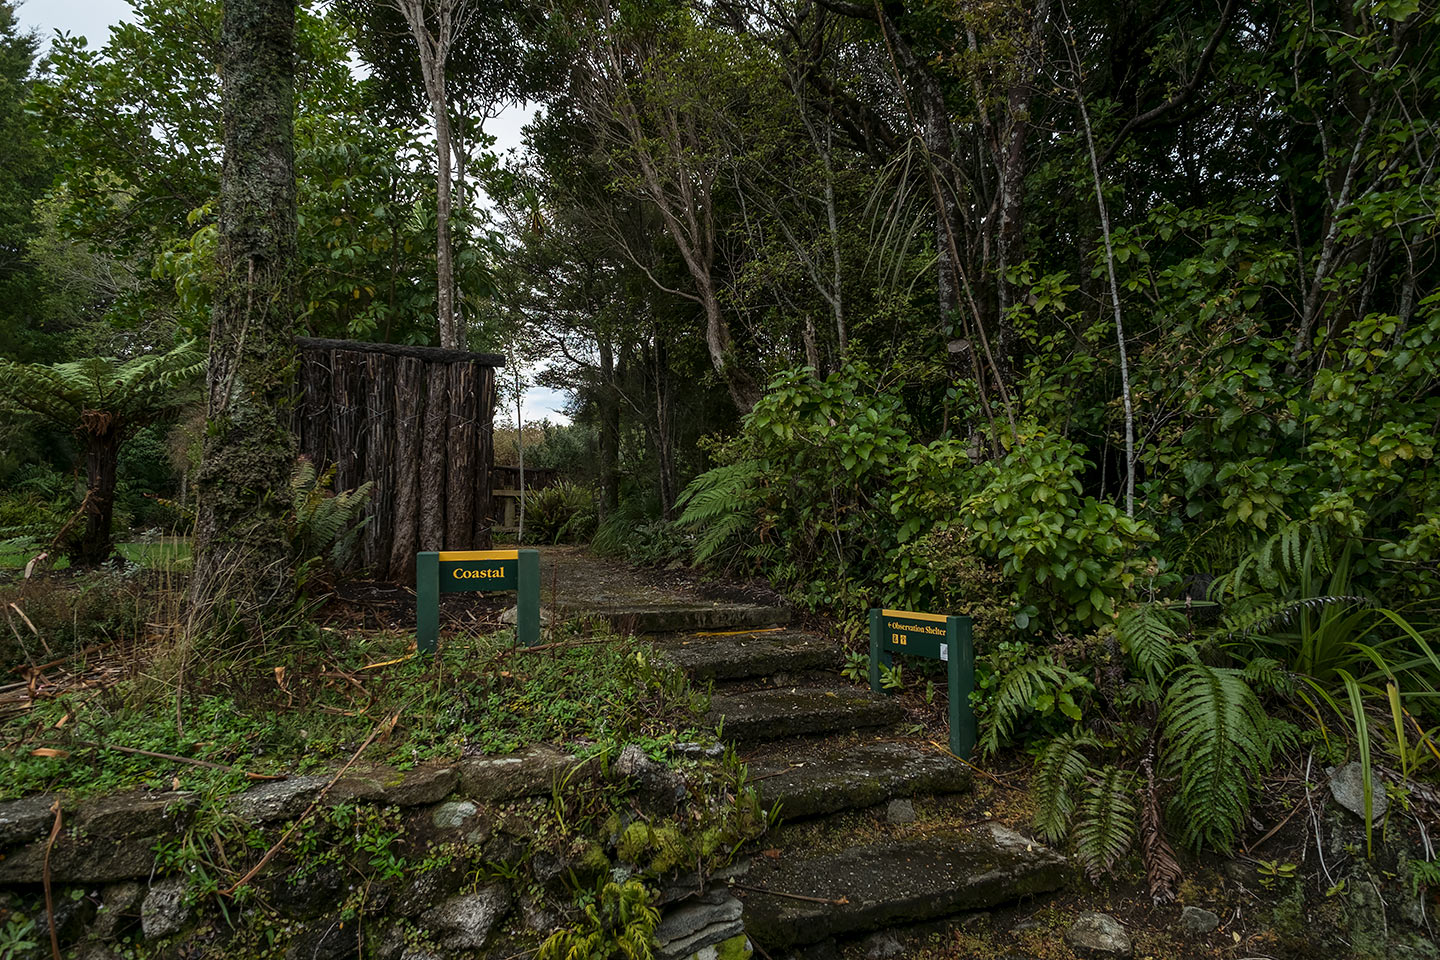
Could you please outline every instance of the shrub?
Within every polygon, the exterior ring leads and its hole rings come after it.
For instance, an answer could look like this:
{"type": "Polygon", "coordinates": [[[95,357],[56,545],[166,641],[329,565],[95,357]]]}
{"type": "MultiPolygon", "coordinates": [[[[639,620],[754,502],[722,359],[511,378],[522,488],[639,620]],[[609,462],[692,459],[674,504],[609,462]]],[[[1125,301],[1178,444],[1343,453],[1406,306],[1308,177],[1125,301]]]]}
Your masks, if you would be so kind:
{"type": "Polygon", "coordinates": [[[587,541],[595,532],[596,518],[595,496],[592,490],[569,482],[561,482],[525,494],[525,533],[530,539],[551,543],[571,543],[587,541]]]}

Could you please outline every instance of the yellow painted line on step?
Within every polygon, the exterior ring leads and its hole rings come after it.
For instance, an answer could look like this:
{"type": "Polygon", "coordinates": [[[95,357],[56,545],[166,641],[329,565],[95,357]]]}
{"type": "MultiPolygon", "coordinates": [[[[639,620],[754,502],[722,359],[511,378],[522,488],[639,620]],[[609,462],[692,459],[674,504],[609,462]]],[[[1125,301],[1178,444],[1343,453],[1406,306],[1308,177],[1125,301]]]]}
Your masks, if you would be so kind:
{"type": "Polygon", "coordinates": [[[746,635],[779,632],[786,628],[777,626],[775,627],[761,629],[739,630],[711,632],[697,632],[694,636],[721,636],[746,635]]]}

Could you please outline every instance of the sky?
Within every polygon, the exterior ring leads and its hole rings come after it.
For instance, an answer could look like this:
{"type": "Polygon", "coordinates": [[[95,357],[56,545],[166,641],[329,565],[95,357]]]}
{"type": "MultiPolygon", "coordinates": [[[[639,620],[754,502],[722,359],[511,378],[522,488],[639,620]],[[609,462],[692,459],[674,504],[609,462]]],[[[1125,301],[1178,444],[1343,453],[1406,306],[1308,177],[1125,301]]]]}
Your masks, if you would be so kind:
{"type": "MultiPolygon", "coordinates": [[[[103,45],[111,25],[127,18],[133,12],[130,3],[125,0],[25,0],[19,10],[20,23],[36,30],[44,42],[58,30],[86,38],[92,48],[103,45]]],[[[563,409],[567,398],[564,393],[540,387],[527,387],[522,408],[526,420],[548,419],[552,422],[570,422],[563,409]]],[[[521,145],[521,129],[534,114],[534,107],[521,105],[506,111],[486,124],[486,131],[498,138],[495,148],[499,153],[521,145]]],[[[497,420],[507,419],[505,410],[497,410],[497,420]]],[[[508,418],[513,420],[513,406],[508,418]]]]}

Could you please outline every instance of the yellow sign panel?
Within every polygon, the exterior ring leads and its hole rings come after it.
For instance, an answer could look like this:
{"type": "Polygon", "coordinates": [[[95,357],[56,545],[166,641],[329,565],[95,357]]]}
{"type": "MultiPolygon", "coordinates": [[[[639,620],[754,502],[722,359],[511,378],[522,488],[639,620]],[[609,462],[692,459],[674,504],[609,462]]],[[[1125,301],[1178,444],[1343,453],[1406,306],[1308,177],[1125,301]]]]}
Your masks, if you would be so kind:
{"type": "Polygon", "coordinates": [[[443,562],[453,562],[499,560],[518,560],[519,551],[515,549],[509,550],[467,551],[438,551],[438,561],[443,562]]]}

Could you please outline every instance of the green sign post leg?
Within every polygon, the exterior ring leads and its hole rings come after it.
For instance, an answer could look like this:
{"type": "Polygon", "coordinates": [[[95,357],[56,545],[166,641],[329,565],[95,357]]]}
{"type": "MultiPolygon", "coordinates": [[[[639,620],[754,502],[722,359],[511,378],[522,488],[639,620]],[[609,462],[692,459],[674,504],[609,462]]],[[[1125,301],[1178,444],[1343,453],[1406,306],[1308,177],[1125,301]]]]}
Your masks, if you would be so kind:
{"type": "Polygon", "coordinates": [[[417,628],[417,647],[420,655],[432,655],[436,652],[438,644],[439,610],[439,560],[437,552],[419,552],[417,556],[416,566],[417,628]]]}
{"type": "Polygon", "coordinates": [[[881,666],[890,667],[894,659],[884,645],[882,615],[882,609],[872,608],[869,612],[870,644],[869,673],[870,686],[873,692],[882,692],[881,666]]]}
{"type": "Polygon", "coordinates": [[[517,642],[523,646],[534,646],[540,642],[540,588],[539,555],[538,550],[519,550],[518,555],[517,588],[517,642]]]}
{"type": "Polygon", "coordinates": [[[952,616],[947,618],[947,674],[949,693],[949,707],[950,751],[959,757],[968,760],[976,742],[976,723],[971,704],[971,694],[974,688],[974,658],[971,621],[969,617],[952,616]]]}

